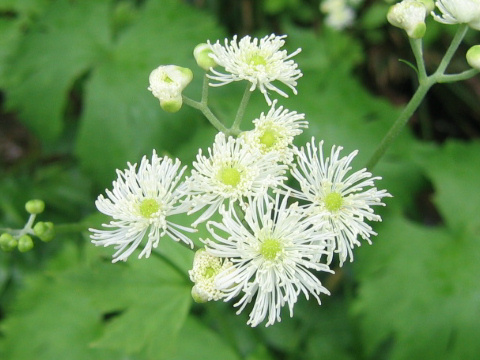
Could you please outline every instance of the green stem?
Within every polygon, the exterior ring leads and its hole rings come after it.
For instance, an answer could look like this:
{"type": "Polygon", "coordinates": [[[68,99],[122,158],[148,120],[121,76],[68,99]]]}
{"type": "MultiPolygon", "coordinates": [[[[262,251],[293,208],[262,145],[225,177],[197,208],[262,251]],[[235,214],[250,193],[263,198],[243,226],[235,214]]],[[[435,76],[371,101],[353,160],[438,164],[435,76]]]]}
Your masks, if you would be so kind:
{"type": "Polygon", "coordinates": [[[437,82],[440,83],[447,83],[459,81],[468,79],[478,74],[480,70],[474,69],[470,69],[458,74],[442,74],[437,76],[437,82]]]}
{"type": "Polygon", "coordinates": [[[451,43],[434,74],[427,76],[425,69],[422,51],[421,42],[416,40],[410,40],[411,44],[417,63],[418,68],[419,86],[409,102],[385,136],[367,163],[366,168],[371,171],[378,162],[406,124],[418,107],[431,87],[436,83],[441,82],[449,82],[467,79],[475,75],[478,71],[471,69],[458,74],[450,75],[445,75],[444,73],[465,35],[468,29],[468,25],[462,23],[458,28],[456,33],[451,43]]]}
{"type": "Polygon", "coordinates": [[[207,106],[208,101],[209,83],[208,77],[207,77],[205,73],[203,80],[202,90],[202,94],[201,103],[207,106]]]}
{"type": "Polygon", "coordinates": [[[366,168],[371,171],[385,153],[387,149],[398,135],[401,130],[406,124],[420,104],[430,88],[434,83],[434,78],[427,78],[418,88],[414,95],[385,136],[368,162],[366,168]]]}
{"type": "Polygon", "coordinates": [[[441,74],[443,75],[453,56],[468,30],[468,24],[460,24],[454,37],[451,43],[439,65],[435,73],[436,74],[441,74]]]}
{"type": "Polygon", "coordinates": [[[423,43],[422,39],[415,39],[409,38],[411,47],[415,57],[417,65],[418,74],[419,82],[422,82],[427,77],[425,65],[423,57],[423,43]]]}
{"type": "Polygon", "coordinates": [[[226,128],[218,119],[212,112],[208,106],[207,107],[206,103],[200,102],[195,101],[183,95],[182,97],[185,104],[194,108],[202,112],[203,114],[217,130],[227,134],[229,133],[229,129],[226,128]]]}
{"type": "Polygon", "coordinates": [[[236,114],[234,122],[230,130],[230,134],[236,136],[241,132],[240,129],[240,125],[242,121],[248,103],[250,98],[251,94],[250,88],[251,84],[247,84],[247,86],[245,90],[240,104],[236,114]]]}

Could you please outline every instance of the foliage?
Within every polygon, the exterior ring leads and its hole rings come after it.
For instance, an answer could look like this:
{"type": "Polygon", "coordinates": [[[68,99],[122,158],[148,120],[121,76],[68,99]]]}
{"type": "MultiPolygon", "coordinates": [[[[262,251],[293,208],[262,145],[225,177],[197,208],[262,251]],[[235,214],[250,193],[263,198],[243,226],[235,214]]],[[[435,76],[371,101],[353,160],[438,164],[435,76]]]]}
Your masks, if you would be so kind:
{"type": "MultiPolygon", "coordinates": [[[[475,359],[478,354],[480,286],[476,276],[480,271],[479,232],[480,197],[475,190],[480,180],[480,142],[448,139],[442,144],[426,143],[406,129],[375,170],[384,179],[379,184],[394,196],[382,210],[383,224],[374,227],[377,233],[372,246],[362,245],[354,262],[321,280],[331,285],[333,295],[322,298],[322,305],[302,300],[296,305],[293,319],[284,312],[282,323],[266,328],[247,328],[244,314],[237,316],[229,303],[192,305],[187,270],[191,267],[192,253],[172,242],[161,242],[159,256],[112,265],[108,251],[89,245],[88,235],[59,235],[57,241],[41,245],[31,254],[20,255],[0,252],[0,358],[5,359],[200,359],[408,359],[475,359]]],[[[0,222],[7,227],[21,226],[25,214],[22,208],[25,201],[39,196],[48,204],[45,216],[59,223],[80,222],[91,225],[104,220],[93,215],[95,195],[113,180],[116,168],[125,169],[127,161],[136,162],[153,148],[190,162],[199,148],[210,146],[215,133],[198,112],[184,108],[174,115],[163,112],[147,89],[149,72],[158,65],[173,63],[193,69],[195,76],[186,93],[194,99],[200,94],[202,72],[197,69],[191,54],[196,44],[226,36],[211,13],[180,1],[50,0],[0,1],[0,89],[5,99],[1,115],[12,114],[34,135],[39,145],[16,165],[0,169],[0,222]]],[[[327,146],[342,145],[346,151],[361,150],[354,164],[360,170],[400,111],[386,99],[372,95],[354,74],[366,61],[360,37],[323,28],[316,32],[287,23],[282,28],[288,34],[287,47],[304,49],[297,59],[304,76],[299,81],[299,96],[285,100],[285,107],[305,114],[311,125],[295,142],[302,146],[313,136],[324,139],[327,146]]],[[[213,89],[210,94],[213,111],[232,119],[243,89],[235,84],[220,91],[213,89]]],[[[385,6],[375,5],[367,9],[359,29],[378,42],[385,6]]],[[[305,1],[267,1],[264,10],[271,15],[289,8],[305,11],[305,1]]],[[[245,114],[251,119],[268,110],[262,95],[254,93],[245,114]]]]}

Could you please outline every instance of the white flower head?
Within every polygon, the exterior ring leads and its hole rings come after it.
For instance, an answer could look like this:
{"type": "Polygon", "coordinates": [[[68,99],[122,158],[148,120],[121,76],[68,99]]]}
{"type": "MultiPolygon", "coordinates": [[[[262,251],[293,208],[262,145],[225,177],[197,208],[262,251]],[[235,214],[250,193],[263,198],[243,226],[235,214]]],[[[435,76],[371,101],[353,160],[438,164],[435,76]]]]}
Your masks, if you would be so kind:
{"type": "Polygon", "coordinates": [[[251,84],[250,91],[254,91],[257,87],[265,97],[268,104],[271,105],[271,101],[268,95],[268,90],[272,90],[285,97],[289,97],[286,93],[271,83],[278,81],[288,86],[297,95],[296,89],[297,81],[302,75],[297,65],[291,58],[299,53],[302,49],[298,49],[289,56],[286,50],[280,50],[285,42],[286,35],[278,36],[272,34],[259,39],[245,36],[238,43],[236,34],[229,44],[226,38],[224,47],[218,41],[214,44],[208,42],[212,51],[211,56],[216,63],[224,68],[227,73],[222,73],[214,69],[210,69],[213,75],[208,75],[209,78],[219,82],[209,84],[212,86],[221,86],[235,81],[248,80],[251,84]]]}
{"type": "Polygon", "coordinates": [[[201,149],[196,157],[191,175],[186,180],[186,191],[187,199],[185,203],[191,207],[189,214],[196,212],[205,207],[208,207],[203,213],[193,224],[193,227],[211,217],[226,200],[230,203],[237,202],[244,206],[243,198],[249,196],[261,196],[270,188],[278,186],[285,180],[286,165],[274,163],[275,154],[269,154],[259,157],[247,149],[242,138],[227,137],[221,132],[216,135],[214,145],[208,149],[208,157],[204,156],[201,149]]]}
{"type": "Polygon", "coordinates": [[[237,314],[243,311],[250,302],[255,301],[247,323],[253,327],[267,318],[266,326],[272,325],[277,321],[281,321],[281,309],[287,304],[292,317],[294,306],[301,292],[308,299],[311,294],[320,303],[320,293],[329,294],[313,271],[331,272],[328,266],[317,261],[322,253],[328,257],[331,236],[328,232],[318,231],[297,207],[296,203],[287,208],[288,195],[281,200],[278,193],[274,200],[266,196],[253,199],[242,217],[232,207],[228,210],[222,209],[223,219],[221,223],[210,221],[206,225],[214,240],[206,240],[206,251],[218,257],[227,258],[234,264],[225,272],[220,272],[215,279],[216,287],[226,294],[224,301],[228,301],[237,296],[241,296],[234,306],[239,307],[237,314]]]}
{"type": "Polygon", "coordinates": [[[318,150],[313,137],[311,143],[307,143],[306,148],[296,149],[297,166],[291,171],[292,175],[300,184],[301,191],[293,190],[291,195],[308,202],[306,210],[314,214],[320,214],[327,223],[326,229],[335,232],[335,252],[339,254],[340,265],[349,257],[353,260],[352,250],[355,245],[359,246],[358,235],[371,244],[370,235],[377,235],[364,220],[381,221],[381,217],[375,214],[370,206],[383,205],[381,198],[392,196],[384,190],[377,190],[374,186],[374,181],[382,178],[373,176],[364,169],[348,174],[351,169],[351,163],[358,151],[354,151],[346,157],[340,157],[341,147],[332,147],[330,157],[324,158],[323,149],[323,140],[319,145],[318,150]]]}
{"type": "Polygon", "coordinates": [[[227,271],[233,265],[229,260],[217,257],[206,252],[205,249],[200,249],[195,253],[192,270],[189,270],[189,274],[191,281],[195,283],[192,289],[192,296],[196,302],[205,302],[213,300],[216,301],[226,296],[222,291],[216,288],[215,283],[216,276],[221,272],[227,271]]]}
{"type": "Polygon", "coordinates": [[[436,21],[446,24],[467,24],[471,27],[477,30],[480,30],[480,0],[437,0],[435,4],[441,13],[441,17],[433,12],[432,15],[436,21]]]}
{"type": "Polygon", "coordinates": [[[193,74],[190,69],[181,67],[174,65],[166,65],[164,66],[160,66],[152,71],[149,77],[149,85],[148,90],[150,90],[155,97],[159,99],[160,104],[165,111],[174,112],[178,111],[181,107],[183,103],[182,98],[182,92],[186,86],[190,83],[193,78],[193,74]]]}
{"type": "Polygon", "coordinates": [[[320,5],[320,10],[326,14],[325,23],[330,27],[336,30],[341,30],[346,28],[353,24],[355,17],[355,12],[353,8],[349,6],[345,0],[324,0],[320,5]]]}
{"type": "Polygon", "coordinates": [[[391,6],[386,17],[390,23],[395,26],[405,30],[409,37],[417,39],[424,36],[426,29],[425,19],[427,14],[427,9],[422,2],[414,0],[404,0],[392,6],[391,6]]]}
{"type": "Polygon", "coordinates": [[[291,162],[293,158],[293,151],[292,144],[295,136],[303,132],[302,128],[308,127],[308,122],[304,120],[306,115],[285,109],[281,106],[275,109],[276,104],[276,100],[274,100],[271,108],[266,115],[262,112],[259,118],[253,120],[255,127],[253,130],[242,133],[244,139],[247,146],[253,150],[261,154],[274,153],[276,160],[287,164],[291,162]]]}
{"type": "Polygon", "coordinates": [[[99,211],[113,218],[109,224],[103,224],[107,229],[88,229],[93,233],[91,237],[93,244],[105,246],[114,245],[117,250],[113,257],[113,262],[121,260],[125,261],[145,238],[146,242],[138,257],[149,257],[152,249],[157,247],[160,239],[166,235],[176,241],[182,241],[192,246],[192,241],[180,231],[192,232],[196,230],[170,222],[167,217],[176,214],[186,212],[186,208],[178,203],[180,196],[178,184],[185,169],[180,169],[181,164],[178,159],[174,162],[168,157],[158,157],[154,150],[151,162],[144,156],[137,171],[137,164],[132,165],[128,162],[128,169],[123,171],[117,170],[118,179],[113,182],[113,190],[106,190],[107,198],[100,194],[95,203],[99,211]]]}

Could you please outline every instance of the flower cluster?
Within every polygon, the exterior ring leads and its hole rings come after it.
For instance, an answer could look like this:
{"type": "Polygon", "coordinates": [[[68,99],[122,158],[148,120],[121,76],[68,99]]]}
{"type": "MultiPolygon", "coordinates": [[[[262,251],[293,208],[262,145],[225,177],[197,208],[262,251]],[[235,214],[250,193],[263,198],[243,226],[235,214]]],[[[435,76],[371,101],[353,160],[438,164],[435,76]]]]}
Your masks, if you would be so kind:
{"type": "MultiPolygon", "coordinates": [[[[96,208],[113,219],[101,229],[91,229],[93,244],[104,246],[112,245],[117,248],[112,261],[125,261],[139,247],[139,258],[148,257],[164,236],[192,247],[196,246],[191,236],[199,225],[206,227],[208,237],[197,241],[201,246],[194,256],[193,267],[189,274],[193,283],[192,296],[196,302],[239,299],[234,304],[240,313],[252,303],[248,324],[255,327],[266,319],[266,326],[281,320],[281,310],[287,306],[291,317],[299,296],[314,297],[319,304],[321,294],[329,294],[319,278],[323,273],[332,273],[330,266],[334,260],[342,266],[347,258],[353,261],[353,248],[360,245],[359,237],[368,242],[375,233],[366,221],[381,221],[380,216],[374,213],[373,206],[383,205],[382,199],[390,195],[384,190],[377,190],[373,183],[379,179],[364,169],[353,173],[351,164],[357,152],[341,157],[341,147],[334,147],[326,158],[323,153],[323,142],[318,143],[314,138],[304,147],[295,147],[293,139],[309,126],[304,115],[277,105],[277,101],[269,101],[267,89],[286,95],[270,83],[278,79],[295,91],[296,80],[302,75],[291,58],[299,50],[290,55],[281,49],[285,36],[270,35],[259,40],[246,37],[237,42],[236,38],[222,46],[219,42],[203,44],[195,49],[195,57],[210,79],[218,81],[217,86],[240,80],[249,81],[250,90],[260,89],[270,106],[269,111],[252,120],[253,130],[234,133],[232,129],[218,132],[212,145],[205,152],[200,149],[187,176],[179,161],[157,156],[154,150],[151,159],[143,158],[139,166],[129,164],[126,170],[117,172],[118,178],[113,183],[113,189],[98,197],[96,208]],[[287,186],[289,176],[299,184],[298,188],[287,186]],[[226,75],[212,68],[217,65],[224,67],[226,75]],[[184,213],[179,219],[172,216],[184,213]]],[[[180,81],[165,67],[158,67],[150,77],[160,78],[167,73],[170,80],[162,80],[158,86],[149,86],[155,95],[171,92],[178,95],[180,81]]],[[[201,110],[205,102],[188,101],[201,110]]]]}

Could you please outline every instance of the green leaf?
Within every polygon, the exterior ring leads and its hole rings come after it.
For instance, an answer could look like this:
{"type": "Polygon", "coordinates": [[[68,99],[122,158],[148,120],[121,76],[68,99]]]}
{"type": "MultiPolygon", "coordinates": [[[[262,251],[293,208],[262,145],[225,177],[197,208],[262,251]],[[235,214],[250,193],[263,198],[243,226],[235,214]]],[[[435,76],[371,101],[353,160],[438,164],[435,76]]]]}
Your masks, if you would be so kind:
{"type": "Polygon", "coordinates": [[[191,315],[187,319],[179,334],[180,344],[173,355],[167,359],[170,360],[198,359],[219,360],[237,360],[241,357],[226,343],[222,334],[215,332],[207,327],[201,322],[191,315]]]}
{"type": "Polygon", "coordinates": [[[480,331],[480,326],[477,320],[480,315],[479,299],[480,287],[477,277],[480,270],[479,234],[450,232],[443,228],[428,229],[399,218],[384,219],[384,224],[376,229],[379,234],[372,246],[360,248],[356,256],[355,268],[360,282],[358,298],[355,303],[354,309],[359,318],[367,354],[370,355],[382,345],[386,346],[391,340],[389,359],[475,359],[480,351],[477,335],[480,331]]]}
{"type": "Polygon", "coordinates": [[[477,190],[480,179],[480,141],[466,143],[462,143],[457,141],[449,141],[442,147],[416,157],[415,161],[423,166],[435,188],[434,201],[448,226],[459,231],[465,228],[472,232],[480,232],[480,194],[477,190]]]}
{"type": "MultiPolygon", "coordinates": [[[[76,151],[83,167],[105,186],[112,180],[115,168],[124,169],[127,161],[136,162],[144,155],[151,156],[152,149],[156,148],[159,153],[167,152],[174,153],[175,149],[189,140],[203,120],[201,114],[185,107],[175,114],[170,114],[161,110],[158,100],[147,90],[149,73],[160,65],[172,64],[197,69],[193,56],[193,49],[199,42],[204,42],[213,34],[219,33],[212,20],[205,15],[178,1],[148,1],[137,15],[135,23],[121,32],[107,59],[97,67],[86,84],[85,107],[79,132],[76,151]],[[193,32],[190,24],[196,24],[193,32]]],[[[196,71],[194,81],[187,90],[196,89],[199,98],[202,75],[196,71]]]]}
{"type": "Polygon", "coordinates": [[[43,140],[47,142],[54,141],[60,134],[63,128],[63,113],[66,105],[68,92],[73,85],[74,81],[87,71],[91,66],[102,58],[109,41],[108,13],[109,7],[109,1],[105,0],[100,1],[94,0],[72,2],[67,0],[60,0],[52,2],[38,22],[24,36],[14,56],[10,57],[8,65],[4,72],[6,85],[7,103],[8,109],[17,111],[21,119],[43,140]]]}
{"type": "MultiPolygon", "coordinates": [[[[25,285],[12,304],[11,308],[1,326],[3,336],[0,345],[3,350],[2,359],[9,360],[28,360],[33,359],[46,360],[67,358],[73,360],[96,359],[118,359],[118,354],[100,349],[93,349],[89,345],[101,331],[101,313],[94,307],[88,295],[75,282],[71,282],[69,278],[55,272],[43,273],[45,274],[31,275],[25,279],[25,285]]],[[[70,251],[59,256],[72,260],[70,251]]],[[[68,262],[67,266],[72,266],[72,262],[68,262]]]]}
{"type": "Polygon", "coordinates": [[[2,344],[8,359],[98,359],[118,359],[120,354],[127,354],[140,359],[167,359],[171,351],[175,351],[177,336],[186,318],[191,302],[190,290],[191,286],[187,279],[187,274],[181,273],[162,260],[153,256],[148,259],[129,259],[128,263],[113,264],[102,255],[105,249],[89,245],[83,253],[67,245],[65,251],[52,261],[46,272],[26,277],[27,285],[20,293],[1,328],[5,336],[2,344]],[[157,354],[160,347],[162,354],[157,354]]]}

